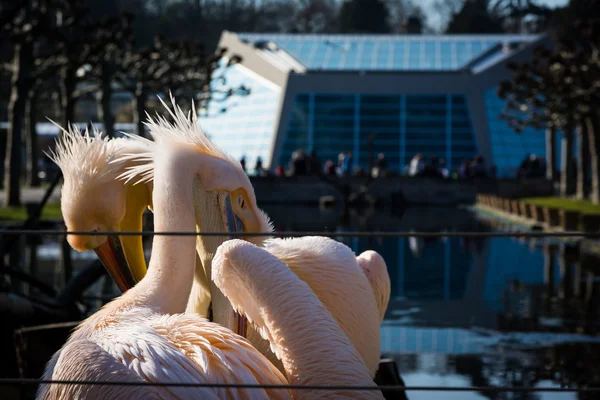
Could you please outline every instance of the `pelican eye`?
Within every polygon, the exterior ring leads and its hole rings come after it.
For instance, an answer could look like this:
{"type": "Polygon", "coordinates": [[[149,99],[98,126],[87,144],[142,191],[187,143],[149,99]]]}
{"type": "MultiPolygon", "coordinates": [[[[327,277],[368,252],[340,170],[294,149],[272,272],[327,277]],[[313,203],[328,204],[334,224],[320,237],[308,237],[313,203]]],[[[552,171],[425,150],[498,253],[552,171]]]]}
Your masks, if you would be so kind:
{"type": "Polygon", "coordinates": [[[241,208],[244,208],[245,206],[245,202],[243,196],[239,195],[241,196],[238,196],[238,203],[241,208]]]}

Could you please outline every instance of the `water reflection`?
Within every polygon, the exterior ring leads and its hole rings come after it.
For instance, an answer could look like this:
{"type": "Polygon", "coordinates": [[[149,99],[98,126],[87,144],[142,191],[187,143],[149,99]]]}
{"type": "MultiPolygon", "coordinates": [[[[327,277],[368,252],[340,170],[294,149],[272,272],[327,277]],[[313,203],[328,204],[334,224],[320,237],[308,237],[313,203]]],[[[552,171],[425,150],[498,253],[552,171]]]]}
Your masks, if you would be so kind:
{"type": "MultiPolygon", "coordinates": [[[[407,385],[478,386],[523,386],[600,385],[599,353],[598,326],[598,302],[600,294],[597,256],[583,252],[577,242],[564,243],[555,239],[477,238],[426,239],[417,237],[399,238],[340,238],[336,238],[350,247],[358,254],[368,249],[378,251],[386,260],[391,280],[391,299],[381,331],[383,354],[395,359],[407,385]]],[[[495,229],[513,229],[465,209],[430,208],[405,210],[401,215],[371,211],[340,216],[337,211],[297,207],[292,214],[287,207],[265,207],[279,231],[322,231],[333,232],[356,231],[485,231],[495,229]]],[[[34,254],[37,259],[36,276],[57,289],[64,285],[61,246],[54,238],[43,238],[34,254]]],[[[574,394],[468,393],[447,393],[413,392],[408,398],[458,398],[523,399],[592,398],[574,394]]],[[[88,295],[97,297],[96,307],[118,293],[116,287],[107,278],[91,286],[88,295]]],[[[74,276],[95,258],[94,253],[71,253],[74,276]]]]}

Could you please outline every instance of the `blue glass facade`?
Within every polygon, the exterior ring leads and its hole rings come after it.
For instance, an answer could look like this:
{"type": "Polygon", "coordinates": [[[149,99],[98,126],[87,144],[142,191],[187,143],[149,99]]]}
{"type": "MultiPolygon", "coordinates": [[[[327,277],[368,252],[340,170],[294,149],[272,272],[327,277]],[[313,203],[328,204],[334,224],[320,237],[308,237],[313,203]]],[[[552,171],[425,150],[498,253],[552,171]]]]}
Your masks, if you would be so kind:
{"type": "MultiPolygon", "coordinates": [[[[517,135],[500,117],[505,102],[496,96],[496,87],[466,88],[471,84],[470,75],[491,86],[508,75],[491,66],[498,65],[523,48],[515,45],[536,41],[542,37],[538,35],[341,35],[239,33],[225,38],[232,47],[240,46],[250,52],[246,55],[253,72],[238,64],[225,72],[225,82],[216,79],[212,82],[216,89],[226,89],[243,84],[252,90],[248,97],[235,96],[221,103],[210,103],[208,115],[200,118],[202,126],[218,145],[237,158],[245,157],[250,171],[259,155],[263,160],[264,166],[273,169],[278,165],[287,165],[293,152],[302,148],[308,153],[315,150],[322,164],[329,159],[335,162],[340,152],[351,152],[355,166],[365,169],[371,157],[383,152],[390,170],[404,172],[413,156],[419,153],[428,158],[432,155],[445,159],[447,169],[457,169],[463,161],[482,153],[488,166],[495,165],[498,177],[513,176],[527,152],[545,156],[544,132],[531,129],[517,135]],[[324,77],[313,70],[344,71],[393,71],[389,78],[409,81],[412,76],[397,73],[404,71],[445,71],[463,69],[464,74],[448,74],[448,78],[461,80],[440,88],[438,78],[431,81],[433,86],[423,93],[421,88],[429,83],[425,78],[417,90],[411,85],[397,85],[397,93],[365,93],[364,86],[348,81],[349,87],[340,86],[339,76],[328,88],[311,84],[324,77]],[[468,103],[477,99],[483,93],[486,115],[473,115],[468,103]],[[283,85],[289,74],[305,75],[307,86],[283,85]],[[282,103],[284,93],[279,85],[287,87],[289,97],[282,103]],[[490,147],[477,141],[484,138],[489,135],[490,147]]],[[[370,79],[381,86],[381,74],[367,74],[365,81],[370,79]]],[[[355,74],[347,74],[349,80],[355,74]]]]}
{"type": "MultiPolygon", "coordinates": [[[[514,177],[517,169],[524,158],[529,153],[545,156],[546,152],[545,145],[545,131],[528,128],[517,134],[500,116],[505,105],[505,101],[498,97],[496,93],[495,87],[485,91],[485,102],[488,126],[492,152],[493,162],[497,168],[497,175],[500,177],[514,177]]],[[[560,140],[559,136],[556,140],[560,140]]]]}
{"type": "Polygon", "coordinates": [[[421,35],[338,35],[270,34],[241,33],[237,35],[242,39],[250,42],[271,41],[309,69],[316,70],[416,70],[422,71],[445,70],[453,70],[461,68],[498,44],[529,41],[535,40],[538,35],[440,35],[433,36],[421,35]]]}
{"type": "Polygon", "coordinates": [[[472,157],[477,153],[477,148],[465,95],[407,95],[326,94],[304,93],[296,95],[290,116],[278,162],[285,166],[294,151],[301,148],[309,152],[315,149],[322,162],[328,159],[335,161],[340,152],[350,151],[358,165],[364,168],[369,165],[369,137],[373,138],[371,150],[374,158],[380,151],[385,154],[390,168],[401,171],[415,154],[421,153],[427,156],[433,154],[446,159],[448,168],[458,167],[463,159],[472,157]]]}
{"type": "MultiPolygon", "coordinates": [[[[221,80],[213,80],[214,89],[226,90],[243,85],[250,89],[250,94],[246,96],[233,96],[224,101],[212,101],[209,106],[207,115],[200,115],[200,125],[207,134],[215,143],[237,159],[245,155],[248,169],[253,169],[258,156],[262,158],[264,167],[269,167],[271,159],[271,150],[275,134],[281,90],[279,87],[253,73],[241,66],[236,65],[227,69],[225,73],[225,83],[221,80]]],[[[214,95],[217,100],[219,95],[214,95]]],[[[214,76],[218,76],[219,70],[214,76]]]]}

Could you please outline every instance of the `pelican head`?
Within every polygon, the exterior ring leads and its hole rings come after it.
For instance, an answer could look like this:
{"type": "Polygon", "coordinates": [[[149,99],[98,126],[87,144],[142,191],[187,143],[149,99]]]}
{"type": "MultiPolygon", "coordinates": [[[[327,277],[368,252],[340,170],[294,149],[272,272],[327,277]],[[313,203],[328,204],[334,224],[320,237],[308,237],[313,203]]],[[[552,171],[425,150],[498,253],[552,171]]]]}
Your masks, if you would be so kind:
{"type": "MultiPolygon", "coordinates": [[[[127,182],[144,183],[153,180],[154,160],[160,157],[171,157],[176,161],[178,178],[187,181],[194,195],[196,225],[199,232],[272,232],[272,226],[267,216],[258,208],[254,190],[248,177],[243,170],[239,162],[218,148],[202,131],[199,125],[197,116],[193,111],[186,115],[171,97],[173,110],[163,102],[170,115],[172,121],[167,120],[164,116],[148,117],[146,124],[154,141],[151,150],[146,154],[134,154],[122,158],[141,161],[130,168],[120,177],[127,182]]],[[[227,300],[210,281],[212,260],[218,247],[231,237],[226,234],[222,236],[198,236],[196,246],[206,281],[210,287],[211,298],[214,320],[239,332],[235,327],[235,316],[227,300]]],[[[252,236],[242,238],[260,245],[265,238],[252,236]]],[[[143,141],[144,139],[131,135],[127,135],[134,140],[143,141]]]]}
{"type": "MultiPolygon", "coordinates": [[[[61,208],[67,231],[140,231],[142,227],[142,215],[146,207],[151,204],[151,193],[145,185],[134,186],[125,184],[116,178],[124,171],[126,163],[111,163],[122,151],[130,152],[142,149],[143,145],[124,139],[109,140],[94,129],[91,135],[87,128],[83,135],[75,125],[64,131],[56,145],[56,149],[47,155],[61,168],[64,180],[61,195],[61,208]]],[[[80,252],[94,250],[98,255],[112,277],[123,292],[129,289],[145,276],[146,269],[141,236],[127,236],[93,234],[89,235],[68,235],[67,239],[71,247],[80,252]]]]}
{"type": "MultiPolygon", "coordinates": [[[[153,158],[167,156],[177,158],[181,167],[180,174],[183,178],[188,172],[193,182],[196,218],[199,230],[203,232],[272,232],[272,225],[265,213],[258,208],[254,190],[248,177],[242,168],[240,163],[217,147],[203,132],[200,128],[197,117],[194,113],[185,114],[172,97],[173,111],[163,102],[174,122],[168,121],[164,116],[148,117],[147,125],[154,142],[146,143],[146,139],[133,135],[126,135],[135,141],[143,142],[151,148],[147,153],[129,154],[114,161],[118,163],[124,160],[137,160],[136,165],[131,166],[119,177],[129,183],[147,183],[153,181],[153,158]]],[[[250,236],[243,238],[248,241],[261,243],[264,239],[250,236]]],[[[200,236],[200,242],[211,241],[206,237],[200,236]]]]}

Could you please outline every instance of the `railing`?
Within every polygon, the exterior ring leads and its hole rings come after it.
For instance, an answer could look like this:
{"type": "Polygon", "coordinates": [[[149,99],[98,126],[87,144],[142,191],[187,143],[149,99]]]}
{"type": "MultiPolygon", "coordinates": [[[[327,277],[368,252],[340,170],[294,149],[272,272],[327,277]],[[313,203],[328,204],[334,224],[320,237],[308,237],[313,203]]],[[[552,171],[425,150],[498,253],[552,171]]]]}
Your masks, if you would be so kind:
{"type": "Polygon", "coordinates": [[[250,389],[266,389],[271,390],[282,389],[305,390],[340,391],[374,391],[378,390],[400,392],[416,391],[435,392],[491,392],[540,393],[545,392],[554,393],[600,393],[600,387],[568,388],[542,388],[520,387],[471,386],[459,387],[437,386],[402,386],[392,385],[370,386],[362,386],[288,385],[266,385],[246,384],[192,383],[154,382],[125,382],[103,381],[57,380],[27,379],[0,379],[0,387],[7,386],[40,385],[46,384],[55,385],[117,386],[122,387],[175,387],[198,388],[227,388],[250,389]]]}

